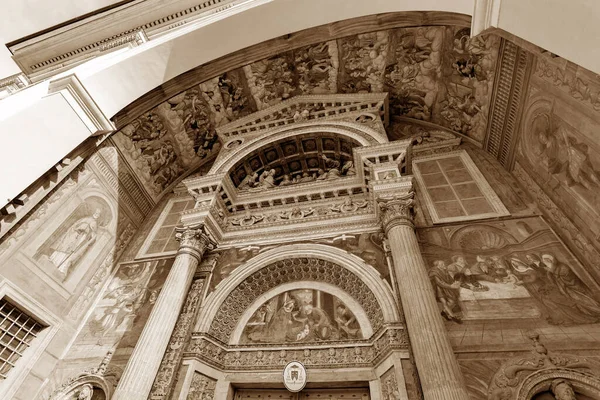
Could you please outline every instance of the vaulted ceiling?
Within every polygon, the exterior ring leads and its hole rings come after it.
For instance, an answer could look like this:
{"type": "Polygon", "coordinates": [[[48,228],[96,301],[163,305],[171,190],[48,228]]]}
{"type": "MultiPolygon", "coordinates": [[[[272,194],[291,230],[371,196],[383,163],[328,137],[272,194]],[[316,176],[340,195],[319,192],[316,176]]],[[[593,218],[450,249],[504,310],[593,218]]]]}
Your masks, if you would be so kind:
{"type": "Polygon", "coordinates": [[[460,24],[404,27],[367,32],[320,42],[278,53],[243,66],[223,71],[210,79],[198,75],[196,83],[180,88],[180,92],[139,115],[113,137],[140,179],[155,199],[181,177],[211,160],[220,147],[215,128],[299,94],[389,92],[391,119],[402,117],[431,122],[463,135],[478,143],[484,143],[500,38],[490,35],[470,39],[468,28],[460,24]]]}

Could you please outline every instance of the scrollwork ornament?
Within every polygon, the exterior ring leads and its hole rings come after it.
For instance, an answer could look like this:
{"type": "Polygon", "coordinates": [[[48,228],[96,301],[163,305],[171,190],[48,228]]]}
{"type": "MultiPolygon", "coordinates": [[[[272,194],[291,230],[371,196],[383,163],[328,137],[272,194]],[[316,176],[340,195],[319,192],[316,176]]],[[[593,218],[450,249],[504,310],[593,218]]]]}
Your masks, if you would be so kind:
{"type": "Polygon", "coordinates": [[[564,354],[554,354],[548,351],[544,345],[539,341],[539,334],[532,332],[528,335],[533,344],[533,349],[529,354],[516,357],[504,363],[493,377],[488,389],[488,400],[526,400],[538,393],[545,390],[551,390],[559,400],[569,400],[569,389],[578,388],[583,388],[587,391],[600,395],[600,377],[595,375],[596,371],[600,370],[600,364],[584,357],[564,354]]]}
{"type": "Polygon", "coordinates": [[[414,190],[405,194],[386,196],[381,196],[377,199],[380,212],[381,222],[387,233],[393,227],[401,225],[414,226],[414,207],[415,203],[414,196],[414,190]]]}

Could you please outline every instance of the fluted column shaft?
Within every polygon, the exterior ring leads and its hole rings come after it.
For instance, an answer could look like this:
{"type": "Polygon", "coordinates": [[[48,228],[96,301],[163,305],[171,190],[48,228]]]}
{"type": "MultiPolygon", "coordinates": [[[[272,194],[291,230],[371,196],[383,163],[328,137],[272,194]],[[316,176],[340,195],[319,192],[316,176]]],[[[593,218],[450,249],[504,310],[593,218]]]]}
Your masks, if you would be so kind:
{"type": "Polygon", "coordinates": [[[180,242],[180,247],[170,271],[130,358],[119,381],[112,400],[147,400],[157,373],[194,275],[199,262],[210,241],[201,226],[178,229],[177,237],[180,242]]]}
{"type": "Polygon", "coordinates": [[[380,200],[380,208],[382,212],[382,222],[388,236],[403,309],[416,364],[419,374],[425,400],[463,400],[469,398],[461,371],[456,359],[438,308],[434,292],[430,282],[424,261],[421,255],[413,223],[413,192],[401,196],[396,196],[387,200],[380,200]]]}

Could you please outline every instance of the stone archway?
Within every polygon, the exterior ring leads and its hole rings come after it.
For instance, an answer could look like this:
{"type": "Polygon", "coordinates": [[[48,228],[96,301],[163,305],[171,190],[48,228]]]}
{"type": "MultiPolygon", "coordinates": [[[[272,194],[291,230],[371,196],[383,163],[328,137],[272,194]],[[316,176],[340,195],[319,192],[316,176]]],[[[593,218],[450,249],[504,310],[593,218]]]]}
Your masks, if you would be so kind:
{"type": "Polygon", "coordinates": [[[232,334],[245,311],[251,306],[255,298],[280,285],[296,281],[321,281],[336,287],[352,296],[361,306],[368,318],[373,331],[377,331],[385,323],[396,323],[400,321],[400,313],[395,299],[390,288],[373,268],[357,257],[337,248],[320,244],[296,244],[281,246],[258,255],[237,269],[224,281],[219,284],[216,289],[206,300],[207,307],[202,310],[199,316],[196,331],[209,333],[224,343],[228,343],[232,334]],[[277,276],[266,274],[269,268],[277,272],[277,276]]]}

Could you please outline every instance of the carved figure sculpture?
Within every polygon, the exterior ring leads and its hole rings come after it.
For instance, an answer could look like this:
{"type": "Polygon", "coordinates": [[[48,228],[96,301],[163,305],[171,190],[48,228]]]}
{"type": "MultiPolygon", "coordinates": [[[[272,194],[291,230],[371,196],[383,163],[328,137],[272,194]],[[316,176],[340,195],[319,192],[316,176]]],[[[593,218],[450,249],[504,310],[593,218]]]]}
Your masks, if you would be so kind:
{"type": "Polygon", "coordinates": [[[336,177],[340,176],[340,169],[339,171],[340,165],[340,161],[333,159],[329,158],[324,154],[322,154],[321,157],[323,160],[325,164],[328,169],[328,173],[333,173],[336,177]]]}
{"type": "Polygon", "coordinates": [[[52,251],[49,259],[58,269],[58,271],[64,274],[68,274],[71,268],[89,249],[96,239],[98,227],[98,220],[101,215],[101,209],[96,209],[92,215],[79,219],[53,244],[52,251]]]}
{"type": "Polygon", "coordinates": [[[259,186],[262,188],[272,188],[276,186],[275,181],[275,176],[276,172],[274,168],[270,170],[264,171],[261,175],[259,181],[259,186]]]}
{"type": "Polygon", "coordinates": [[[83,386],[81,390],[79,392],[77,398],[77,400],[91,400],[93,395],[93,387],[88,384],[83,386]]]}
{"type": "Polygon", "coordinates": [[[490,382],[488,389],[488,400],[505,400],[514,399],[521,400],[530,399],[535,382],[539,382],[551,379],[550,389],[557,400],[572,400],[576,399],[574,391],[568,380],[573,379],[579,379],[584,375],[586,384],[592,393],[596,394],[600,393],[600,381],[593,376],[600,366],[597,362],[584,357],[566,354],[555,354],[549,351],[539,340],[539,334],[532,332],[527,335],[532,341],[532,351],[527,355],[520,355],[504,363],[498,370],[490,382]]]}
{"type": "Polygon", "coordinates": [[[551,384],[551,390],[557,400],[576,400],[575,394],[573,389],[567,380],[563,379],[554,379],[551,384]]]}
{"type": "Polygon", "coordinates": [[[323,169],[319,169],[317,172],[318,176],[317,175],[316,180],[326,180],[328,176],[327,171],[326,173],[323,169]]]}
{"type": "Polygon", "coordinates": [[[353,161],[349,160],[350,161],[346,161],[342,167],[342,171],[341,172],[347,176],[352,176],[356,175],[356,172],[353,161]]]}
{"type": "Polygon", "coordinates": [[[294,183],[290,178],[291,177],[287,174],[285,174],[282,179],[280,183],[279,182],[279,186],[286,186],[290,185],[294,183]]]}
{"type": "Polygon", "coordinates": [[[254,172],[256,173],[246,175],[243,180],[242,180],[238,186],[239,191],[240,190],[246,190],[257,186],[257,181],[259,177],[258,173],[254,172]]]}
{"type": "Polygon", "coordinates": [[[315,176],[310,175],[308,172],[303,172],[301,177],[299,176],[295,178],[294,179],[295,182],[300,183],[311,182],[315,180],[315,176]]]}

